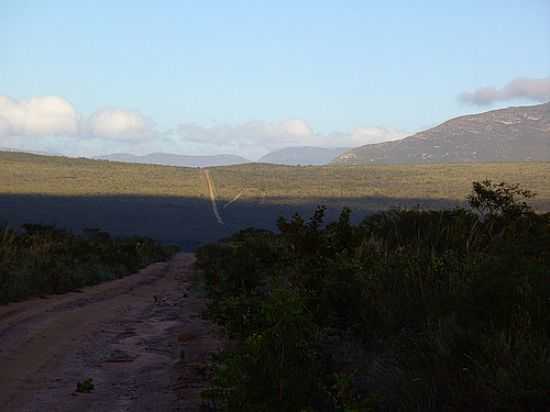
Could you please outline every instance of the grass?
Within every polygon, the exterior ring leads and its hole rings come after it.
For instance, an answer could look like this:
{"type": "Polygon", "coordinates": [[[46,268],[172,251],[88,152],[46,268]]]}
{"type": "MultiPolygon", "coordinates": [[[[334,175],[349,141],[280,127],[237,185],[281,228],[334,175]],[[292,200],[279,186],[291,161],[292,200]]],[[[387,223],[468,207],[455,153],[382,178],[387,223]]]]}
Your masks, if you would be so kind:
{"type": "Polygon", "coordinates": [[[102,282],[119,278],[132,273],[154,262],[166,260],[177,251],[176,247],[162,245],[151,239],[140,237],[118,238],[96,229],[86,229],[83,234],[76,234],[50,226],[27,224],[17,231],[0,227],[0,305],[34,296],[62,293],[102,282]]]}
{"type": "Polygon", "coordinates": [[[524,163],[461,164],[437,165],[390,165],[299,167],[255,164],[213,168],[210,172],[216,184],[217,193],[220,198],[229,200],[242,190],[242,198],[260,198],[264,196],[271,199],[342,198],[373,197],[404,198],[446,199],[462,201],[470,189],[472,181],[485,179],[514,182],[530,188],[539,194],[539,200],[547,205],[550,200],[550,185],[545,184],[550,177],[550,163],[524,163]]]}
{"type": "MultiPolygon", "coordinates": [[[[536,210],[550,211],[550,162],[515,163],[424,165],[310,166],[305,167],[255,164],[210,168],[210,173],[214,181],[216,193],[221,202],[228,202],[241,192],[238,202],[283,203],[290,204],[314,201],[342,202],[353,207],[367,197],[383,199],[377,206],[383,209],[395,205],[395,199],[434,199],[461,202],[469,190],[472,181],[488,179],[518,183],[539,194],[533,203],[536,210]]],[[[0,194],[36,194],[74,196],[105,195],[167,196],[207,199],[208,189],[202,171],[197,168],[185,168],[151,165],[143,165],[82,159],[42,156],[18,153],[0,152],[0,194]]]]}
{"type": "Polygon", "coordinates": [[[71,196],[101,195],[179,196],[200,197],[201,191],[200,170],[191,168],[162,167],[149,165],[138,165],[78,158],[73,158],[42,156],[19,153],[0,153],[0,193],[15,194],[41,194],[71,196]]]}

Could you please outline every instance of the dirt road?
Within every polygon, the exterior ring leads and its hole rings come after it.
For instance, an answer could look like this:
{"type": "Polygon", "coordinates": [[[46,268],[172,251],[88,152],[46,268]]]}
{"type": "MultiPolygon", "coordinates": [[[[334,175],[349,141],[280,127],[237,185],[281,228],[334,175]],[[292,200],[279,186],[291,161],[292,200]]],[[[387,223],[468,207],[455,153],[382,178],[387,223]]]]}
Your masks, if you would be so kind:
{"type": "Polygon", "coordinates": [[[212,210],[215,216],[218,223],[223,225],[224,223],[217,206],[216,197],[214,188],[214,184],[211,178],[209,171],[206,169],[204,169],[204,174],[207,181],[208,188],[209,192],[209,197],[211,202],[212,210]]]}
{"type": "Polygon", "coordinates": [[[206,303],[191,283],[193,255],[179,253],[170,262],[154,264],[134,275],[64,295],[32,300],[0,307],[0,411],[197,411],[200,405],[200,392],[206,385],[206,362],[210,354],[221,347],[214,327],[200,317],[206,303]],[[75,393],[76,384],[91,377],[96,388],[90,393],[75,393]]]}

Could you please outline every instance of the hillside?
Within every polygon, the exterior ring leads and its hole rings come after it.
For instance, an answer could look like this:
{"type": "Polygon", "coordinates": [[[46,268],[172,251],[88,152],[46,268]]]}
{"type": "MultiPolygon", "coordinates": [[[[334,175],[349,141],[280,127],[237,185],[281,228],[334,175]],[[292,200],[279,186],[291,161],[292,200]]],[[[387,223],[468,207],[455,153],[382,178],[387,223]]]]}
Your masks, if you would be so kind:
{"type": "Polygon", "coordinates": [[[354,209],[352,218],[356,222],[368,214],[393,207],[416,207],[448,208],[461,204],[473,180],[489,179],[517,183],[538,193],[532,204],[540,211],[550,211],[550,162],[436,165],[310,166],[304,167],[256,164],[209,168],[209,175],[223,224],[219,223],[212,209],[207,178],[203,169],[122,163],[83,159],[0,152],[0,221],[13,226],[31,222],[57,225],[75,230],[98,227],[117,235],[142,235],[192,248],[201,243],[221,238],[247,227],[273,228],[278,216],[290,216],[296,212],[308,215],[320,204],[326,205],[329,219],[336,216],[344,205],[354,209]]]}
{"type": "Polygon", "coordinates": [[[258,162],[263,163],[267,163],[287,165],[325,165],[329,163],[341,154],[349,150],[351,148],[329,148],[305,146],[303,147],[289,147],[271,152],[259,159],[258,162]]]}
{"type": "Polygon", "coordinates": [[[225,154],[208,156],[192,156],[167,153],[152,153],[140,156],[126,153],[117,153],[98,157],[97,160],[106,160],[130,163],[151,164],[170,166],[189,167],[207,167],[233,165],[251,162],[241,156],[225,154]]]}
{"type": "Polygon", "coordinates": [[[523,161],[550,161],[550,102],[540,105],[508,108],[454,118],[440,125],[400,140],[363,146],[338,156],[334,163],[338,164],[417,163],[445,163],[523,161]]]}

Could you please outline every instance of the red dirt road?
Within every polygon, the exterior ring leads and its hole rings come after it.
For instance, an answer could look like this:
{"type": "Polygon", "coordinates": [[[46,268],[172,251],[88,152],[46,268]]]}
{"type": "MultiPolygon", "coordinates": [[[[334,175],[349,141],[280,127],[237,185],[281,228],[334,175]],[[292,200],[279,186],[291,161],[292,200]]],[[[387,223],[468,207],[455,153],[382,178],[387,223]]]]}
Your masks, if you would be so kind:
{"type": "Polygon", "coordinates": [[[206,304],[199,291],[192,287],[192,273],[193,254],[177,254],[170,262],[154,264],[131,276],[64,295],[32,300],[0,307],[0,411],[197,411],[200,406],[200,393],[207,383],[207,361],[210,354],[220,349],[221,342],[214,327],[200,316],[206,304]],[[90,394],[75,393],[76,383],[92,377],[95,388],[90,394]]]}

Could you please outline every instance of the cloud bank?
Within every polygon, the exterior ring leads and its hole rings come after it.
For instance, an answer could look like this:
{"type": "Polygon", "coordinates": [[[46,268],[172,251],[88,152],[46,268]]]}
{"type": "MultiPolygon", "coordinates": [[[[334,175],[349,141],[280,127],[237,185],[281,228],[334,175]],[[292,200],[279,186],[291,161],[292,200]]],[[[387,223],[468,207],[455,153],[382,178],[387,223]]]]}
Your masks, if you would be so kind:
{"type": "Polygon", "coordinates": [[[79,133],[80,116],[69,102],[62,98],[55,96],[33,97],[25,101],[18,101],[5,96],[0,96],[0,136],[6,136],[10,135],[17,136],[35,136],[60,135],[73,136],[79,133]]]}
{"type": "Polygon", "coordinates": [[[306,121],[299,119],[293,119],[276,122],[255,121],[234,125],[221,125],[209,127],[188,123],[178,125],[174,132],[174,139],[201,145],[210,150],[215,149],[232,153],[245,153],[250,159],[258,158],[270,151],[284,147],[299,146],[344,147],[354,147],[368,144],[394,140],[405,137],[409,134],[401,130],[379,127],[357,128],[347,133],[340,132],[327,134],[317,134],[306,121]]]}
{"type": "Polygon", "coordinates": [[[151,120],[136,112],[118,109],[103,109],[94,113],[87,122],[86,133],[93,137],[110,139],[131,140],[143,140],[154,136],[155,132],[154,128],[154,124],[151,120]]]}
{"type": "Polygon", "coordinates": [[[293,119],[279,122],[252,121],[236,125],[221,125],[209,127],[202,126],[192,123],[184,123],[177,126],[175,132],[178,137],[188,142],[243,146],[252,145],[263,145],[268,147],[274,144],[281,145],[290,144],[300,141],[308,141],[314,138],[314,133],[310,126],[303,120],[293,119]]]}
{"type": "Polygon", "coordinates": [[[495,102],[511,100],[521,98],[539,102],[543,102],[550,99],[550,77],[540,79],[532,78],[517,78],[511,81],[499,90],[495,86],[483,87],[476,90],[462,93],[458,98],[463,102],[475,105],[488,105],[495,102]]]}
{"type": "Polygon", "coordinates": [[[258,158],[273,150],[291,146],[352,147],[402,138],[408,135],[400,130],[378,127],[357,128],[347,133],[342,132],[327,134],[319,134],[304,119],[290,119],[278,121],[251,121],[234,125],[223,125],[205,126],[192,123],[181,123],[172,130],[159,131],[152,120],[138,112],[119,108],[106,108],[98,110],[88,116],[79,113],[70,102],[60,96],[41,96],[19,101],[6,96],[0,96],[0,147],[12,147],[22,150],[36,150],[73,155],[91,156],[116,152],[128,152],[138,154],[161,151],[185,154],[216,154],[223,153],[238,154],[253,160],[258,158]]]}
{"type": "Polygon", "coordinates": [[[138,140],[153,136],[154,132],[154,126],[153,122],[137,112],[120,109],[103,109],[95,112],[87,119],[76,111],[73,105],[64,98],[57,96],[41,96],[19,101],[6,96],[0,96],[0,137],[42,138],[54,136],[87,138],[118,139],[123,140],[134,139],[138,140]]]}
{"type": "Polygon", "coordinates": [[[411,134],[398,129],[378,127],[370,127],[368,128],[357,128],[353,130],[349,137],[349,146],[359,146],[368,144],[372,144],[401,139],[411,134]]]}

